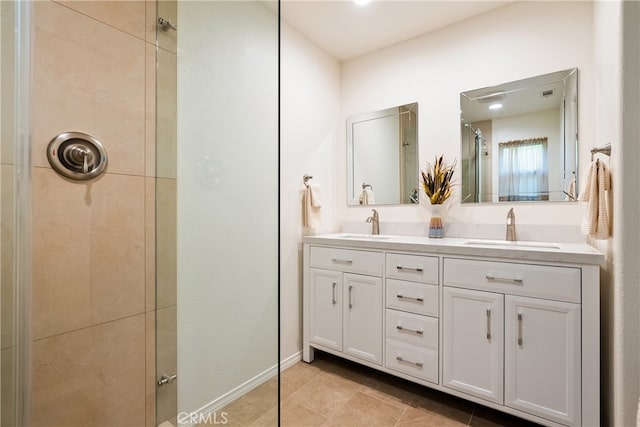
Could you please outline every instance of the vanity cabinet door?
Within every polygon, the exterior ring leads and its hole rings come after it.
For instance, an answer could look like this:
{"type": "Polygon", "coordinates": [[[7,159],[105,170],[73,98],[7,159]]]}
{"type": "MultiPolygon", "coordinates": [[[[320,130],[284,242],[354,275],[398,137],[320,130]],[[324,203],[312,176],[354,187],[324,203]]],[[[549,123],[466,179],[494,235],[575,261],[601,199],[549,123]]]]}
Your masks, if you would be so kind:
{"type": "Polygon", "coordinates": [[[567,425],[580,425],[580,404],[581,376],[580,329],[580,306],[576,304],[514,296],[505,296],[505,405],[567,425]]]}
{"type": "Polygon", "coordinates": [[[362,359],[382,365],[382,315],[383,311],[382,298],[382,279],[378,277],[371,277],[345,273],[343,277],[344,281],[343,297],[344,325],[344,331],[343,352],[362,359]]]}
{"type": "Polygon", "coordinates": [[[504,328],[504,296],[500,294],[473,290],[444,287],[443,321],[444,328],[443,337],[443,385],[495,403],[503,404],[503,350],[504,328]]]}
{"type": "Polygon", "coordinates": [[[309,320],[309,341],[338,351],[342,351],[343,332],[342,327],[343,304],[342,273],[334,271],[315,269],[310,269],[310,281],[309,285],[310,295],[309,320]]]}

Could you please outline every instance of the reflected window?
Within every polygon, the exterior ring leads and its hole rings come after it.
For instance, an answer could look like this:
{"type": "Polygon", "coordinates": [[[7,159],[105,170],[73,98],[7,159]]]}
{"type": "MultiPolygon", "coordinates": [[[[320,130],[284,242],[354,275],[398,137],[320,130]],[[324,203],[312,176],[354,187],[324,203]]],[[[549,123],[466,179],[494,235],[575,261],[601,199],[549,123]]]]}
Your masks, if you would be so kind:
{"type": "Polygon", "coordinates": [[[523,140],[517,140],[499,143],[499,201],[526,201],[549,200],[549,196],[547,148],[547,137],[523,140]]]}

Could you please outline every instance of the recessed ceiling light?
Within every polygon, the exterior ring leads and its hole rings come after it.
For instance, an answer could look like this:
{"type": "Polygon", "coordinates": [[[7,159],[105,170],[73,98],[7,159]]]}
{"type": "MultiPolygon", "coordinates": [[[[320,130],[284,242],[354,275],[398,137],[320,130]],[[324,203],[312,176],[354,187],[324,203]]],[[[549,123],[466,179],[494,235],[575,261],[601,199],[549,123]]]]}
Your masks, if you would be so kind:
{"type": "Polygon", "coordinates": [[[503,106],[503,105],[499,103],[496,103],[489,106],[490,111],[491,110],[497,110],[502,108],[503,106]]]}
{"type": "Polygon", "coordinates": [[[354,1],[357,5],[361,5],[362,6],[367,4],[370,3],[371,0],[354,0],[354,1]]]}

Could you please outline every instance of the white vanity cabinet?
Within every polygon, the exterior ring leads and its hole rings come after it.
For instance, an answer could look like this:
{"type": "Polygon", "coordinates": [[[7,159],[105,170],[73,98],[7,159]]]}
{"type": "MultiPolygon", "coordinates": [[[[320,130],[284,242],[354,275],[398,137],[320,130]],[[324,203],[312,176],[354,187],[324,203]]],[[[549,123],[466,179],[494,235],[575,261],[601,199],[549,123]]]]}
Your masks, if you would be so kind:
{"type": "Polygon", "coordinates": [[[310,300],[309,312],[310,340],[312,342],[338,351],[342,351],[343,332],[342,322],[343,316],[343,293],[342,272],[317,269],[310,269],[310,280],[309,284],[310,300]]]}
{"type": "Polygon", "coordinates": [[[580,320],[580,291],[581,271],[577,268],[452,258],[444,258],[444,296],[443,321],[445,325],[443,363],[445,386],[497,403],[568,425],[580,424],[580,343],[581,339],[580,320]]]}
{"type": "Polygon", "coordinates": [[[397,253],[386,253],[385,258],[386,315],[385,342],[385,366],[389,369],[437,384],[439,375],[438,353],[439,347],[439,323],[438,319],[439,307],[439,290],[438,286],[439,268],[438,257],[397,253]]]}
{"type": "Polygon", "coordinates": [[[580,360],[580,305],[578,304],[511,296],[507,295],[505,299],[505,405],[517,409],[565,424],[574,425],[580,423],[580,383],[581,379],[580,360]]]}
{"type": "Polygon", "coordinates": [[[378,252],[359,251],[316,247],[311,251],[310,264],[324,268],[309,268],[309,341],[320,348],[334,350],[376,364],[382,364],[382,254],[378,252]],[[350,272],[357,272],[363,274],[355,274],[350,272]]]}
{"type": "Polygon", "coordinates": [[[469,244],[463,239],[428,239],[385,236],[379,238],[329,235],[304,237],[303,305],[303,360],[312,363],[314,349],[326,351],[402,378],[548,426],[591,426],[600,424],[599,265],[605,257],[588,245],[557,244],[537,247],[522,245],[518,247],[469,244]]]}
{"type": "Polygon", "coordinates": [[[503,350],[504,336],[503,295],[499,294],[465,289],[445,288],[443,310],[443,385],[489,401],[503,404],[503,350]]]}

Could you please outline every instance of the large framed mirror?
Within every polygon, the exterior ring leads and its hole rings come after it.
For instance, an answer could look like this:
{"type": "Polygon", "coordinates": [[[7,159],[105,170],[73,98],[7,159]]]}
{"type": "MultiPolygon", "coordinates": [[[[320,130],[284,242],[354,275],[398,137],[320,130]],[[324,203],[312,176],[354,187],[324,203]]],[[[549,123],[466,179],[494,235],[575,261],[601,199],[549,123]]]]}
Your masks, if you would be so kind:
{"type": "Polygon", "coordinates": [[[417,121],[418,103],[411,103],[386,109],[357,115],[347,118],[347,202],[349,206],[362,205],[393,205],[418,203],[418,126],[417,121]]]}
{"type": "Polygon", "coordinates": [[[461,115],[462,203],[532,201],[576,201],[578,192],[578,69],[575,68],[460,93],[461,115]]]}

